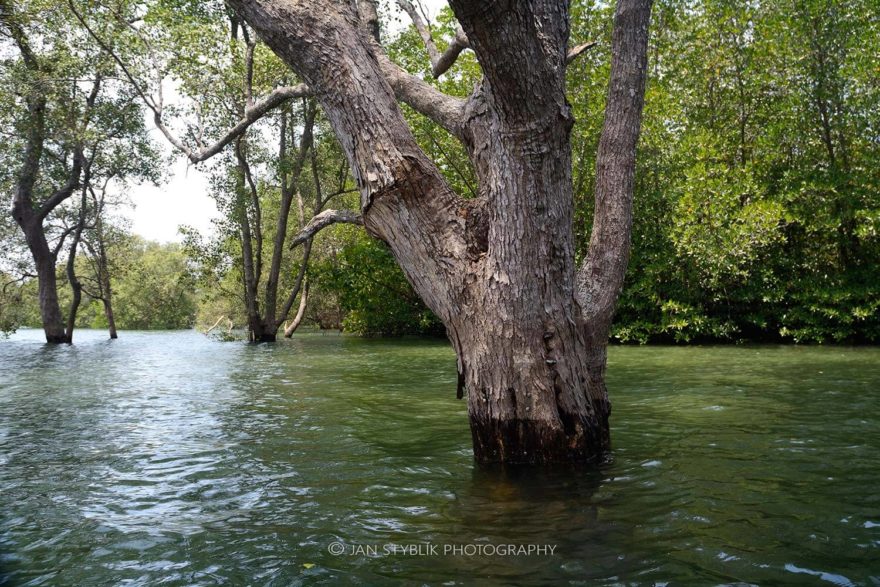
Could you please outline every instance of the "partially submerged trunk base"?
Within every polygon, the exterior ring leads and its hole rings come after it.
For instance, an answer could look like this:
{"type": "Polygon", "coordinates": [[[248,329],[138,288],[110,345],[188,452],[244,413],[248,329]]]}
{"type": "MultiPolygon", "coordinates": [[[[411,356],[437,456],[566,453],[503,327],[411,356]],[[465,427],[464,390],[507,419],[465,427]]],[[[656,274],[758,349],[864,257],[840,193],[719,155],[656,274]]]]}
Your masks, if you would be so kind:
{"type": "Polygon", "coordinates": [[[538,464],[563,463],[599,463],[605,460],[610,450],[610,438],[607,416],[594,422],[584,418],[579,422],[570,422],[568,427],[537,420],[506,419],[502,420],[470,420],[475,459],[481,463],[538,464]]]}

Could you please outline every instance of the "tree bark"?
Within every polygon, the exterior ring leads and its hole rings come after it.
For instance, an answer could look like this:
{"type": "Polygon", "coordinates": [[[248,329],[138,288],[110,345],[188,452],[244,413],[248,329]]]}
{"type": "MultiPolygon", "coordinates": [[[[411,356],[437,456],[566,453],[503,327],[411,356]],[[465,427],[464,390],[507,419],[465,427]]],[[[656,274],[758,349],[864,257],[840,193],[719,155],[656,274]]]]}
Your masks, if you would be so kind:
{"type": "Polygon", "coordinates": [[[297,312],[290,324],[285,327],[284,332],[285,338],[291,338],[292,336],[301,324],[303,320],[308,301],[309,291],[309,284],[307,280],[303,285],[300,297],[300,301],[297,312]]]}
{"type": "Polygon", "coordinates": [[[108,290],[106,294],[106,298],[103,301],[103,305],[108,325],[108,330],[110,339],[117,339],[118,336],[112,304],[110,291],[108,290]]]}
{"type": "MultiPolygon", "coordinates": [[[[465,104],[449,98],[430,103],[410,90],[421,82],[395,73],[376,42],[375,7],[370,0],[359,1],[360,15],[348,1],[329,0],[319,6],[290,0],[230,0],[234,8],[313,89],[343,147],[361,191],[361,217],[368,232],[386,242],[415,290],[445,324],[458,357],[459,395],[467,394],[475,457],[482,462],[539,463],[600,460],[609,447],[607,392],[591,371],[590,361],[597,338],[576,302],[577,283],[571,226],[573,209],[569,134],[573,121],[565,96],[568,31],[567,3],[551,0],[498,2],[450,1],[482,68],[485,80],[465,104]],[[480,183],[479,197],[468,201],[453,193],[440,172],[417,145],[397,105],[396,98],[412,99],[411,105],[460,137],[468,150],[480,183]]],[[[647,27],[650,0],[620,0],[616,24],[647,27]]],[[[613,63],[639,64],[644,47],[616,34],[613,63]]],[[[628,225],[622,224],[623,239],[598,242],[599,253],[622,257],[621,242],[629,240],[628,225]]],[[[631,95],[644,89],[628,68],[622,75],[631,95]]],[[[599,165],[621,154],[614,140],[599,165]]],[[[631,70],[644,77],[644,67],[631,70]]]]}
{"type": "MultiPolygon", "coordinates": [[[[281,202],[273,245],[271,265],[265,293],[265,323],[273,330],[273,338],[289,314],[293,301],[301,286],[306,272],[311,248],[306,249],[295,285],[287,300],[279,310],[278,305],[278,291],[282,258],[285,252],[285,242],[287,237],[289,218],[294,197],[297,195],[300,215],[302,215],[302,199],[297,190],[296,184],[304,168],[307,155],[313,148],[313,131],[317,112],[314,103],[304,106],[305,116],[302,133],[295,157],[292,162],[292,168],[288,170],[286,166],[282,166],[281,174],[281,202]]],[[[280,135],[279,158],[283,162],[290,156],[289,152],[294,142],[292,128],[289,145],[287,135],[287,117],[283,114],[280,135]]]]}
{"type": "Polygon", "coordinates": [[[605,372],[607,361],[607,344],[617,301],[622,290],[630,253],[632,226],[634,181],[637,147],[640,134],[647,72],[647,43],[652,0],[618,0],[614,18],[611,71],[604,123],[597,154],[594,218],[589,249],[578,275],[577,296],[588,326],[589,350],[586,359],[591,380],[606,398],[605,372]]]}
{"type": "Polygon", "coordinates": [[[37,270],[40,314],[47,343],[62,343],[67,342],[64,323],[58,300],[56,269],[56,257],[50,249],[46,241],[42,228],[42,224],[36,227],[28,223],[22,227],[37,270]]]}
{"type": "MultiPolygon", "coordinates": [[[[109,265],[104,238],[103,220],[101,215],[102,209],[97,212],[96,224],[98,261],[100,287],[102,294],[102,301],[106,319],[108,324],[108,331],[110,339],[117,339],[118,336],[112,304],[113,291],[109,265]]],[[[100,207],[103,208],[103,200],[100,207]]]]}
{"type": "MultiPolygon", "coordinates": [[[[29,120],[27,142],[25,148],[23,163],[19,172],[12,210],[13,217],[23,233],[35,264],[38,279],[39,301],[41,319],[47,343],[62,343],[66,340],[63,320],[58,301],[56,271],[56,256],[48,245],[43,226],[43,218],[35,206],[33,200],[33,191],[40,165],[45,137],[46,98],[38,94],[27,97],[29,120]]],[[[22,52],[30,66],[36,69],[37,65],[26,44],[22,44],[22,52]]]]}

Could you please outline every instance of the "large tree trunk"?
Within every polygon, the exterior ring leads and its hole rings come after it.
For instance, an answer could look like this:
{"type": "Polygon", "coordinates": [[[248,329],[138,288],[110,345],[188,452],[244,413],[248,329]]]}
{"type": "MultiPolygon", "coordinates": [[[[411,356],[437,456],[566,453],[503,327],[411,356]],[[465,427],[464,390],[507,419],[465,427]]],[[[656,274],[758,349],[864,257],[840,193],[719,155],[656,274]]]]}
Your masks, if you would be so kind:
{"type": "Polygon", "coordinates": [[[262,343],[275,342],[277,338],[277,328],[270,327],[266,323],[260,316],[254,316],[249,319],[249,342],[262,343]]]}
{"type": "Polygon", "coordinates": [[[66,343],[65,327],[57,295],[56,255],[49,247],[43,231],[42,220],[32,213],[21,200],[15,200],[13,210],[13,216],[24,234],[36,268],[38,284],[38,295],[41,320],[47,343],[66,343]]]}
{"type": "MultiPolygon", "coordinates": [[[[475,456],[482,461],[526,462],[585,461],[601,457],[609,449],[608,404],[604,389],[590,384],[586,360],[590,352],[585,325],[575,299],[575,271],[573,247],[571,158],[569,132],[573,122],[562,91],[554,95],[545,84],[516,89],[517,99],[503,101],[492,95],[485,95],[492,114],[483,115],[486,135],[495,139],[486,142],[484,155],[478,159],[476,171],[486,198],[486,250],[471,249],[478,254],[472,267],[480,272],[467,295],[457,300],[447,323],[459,356],[460,376],[466,389],[475,456]],[[548,109],[553,113],[542,121],[543,128],[535,128],[531,110],[537,102],[559,100],[548,109]]],[[[480,30],[470,29],[469,38],[478,39],[480,30]]],[[[498,59],[503,48],[490,48],[498,59]]]]}
{"type": "MultiPolygon", "coordinates": [[[[586,321],[576,300],[577,281],[573,253],[571,160],[569,134],[573,121],[565,96],[565,67],[568,56],[568,3],[555,0],[496,2],[454,0],[450,3],[483,69],[484,81],[468,100],[452,99],[397,69],[382,53],[376,41],[375,2],[359,0],[357,15],[349,1],[329,0],[319,6],[291,0],[229,0],[274,51],[298,73],[316,93],[346,153],[359,186],[364,225],[371,234],[387,242],[414,289],[446,325],[458,358],[459,394],[467,393],[475,456],[482,462],[535,463],[600,460],[609,446],[609,404],[600,369],[594,369],[590,359],[604,354],[606,316],[586,321]],[[458,137],[467,147],[480,183],[480,196],[470,201],[457,196],[416,143],[396,104],[399,97],[458,137]]],[[[615,35],[616,66],[631,64],[641,77],[629,80],[628,97],[643,91],[645,46],[637,43],[627,46],[615,35]]],[[[644,29],[633,34],[645,40],[650,0],[620,0],[617,20],[644,29]]],[[[641,95],[624,105],[638,130],[641,95]]],[[[601,266],[587,280],[616,285],[601,266]]],[[[624,189],[605,194],[612,204],[628,195],[624,189]]],[[[603,253],[621,257],[619,238],[609,245],[617,248],[603,253]]],[[[629,243],[628,225],[619,236],[629,243]]],[[[628,150],[628,142],[610,141],[628,150]]]]}

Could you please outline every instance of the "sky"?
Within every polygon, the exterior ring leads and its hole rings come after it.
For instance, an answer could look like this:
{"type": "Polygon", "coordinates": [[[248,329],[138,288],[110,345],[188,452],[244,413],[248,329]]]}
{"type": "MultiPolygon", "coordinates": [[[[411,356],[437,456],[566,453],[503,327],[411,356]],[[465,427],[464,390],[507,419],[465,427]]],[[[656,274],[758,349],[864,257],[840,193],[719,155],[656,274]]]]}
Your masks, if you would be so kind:
{"type": "MultiPolygon", "coordinates": [[[[174,163],[168,174],[168,181],[161,186],[143,185],[133,186],[129,192],[132,207],[121,212],[132,221],[132,231],[148,239],[163,242],[180,242],[182,238],[178,231],[179,225],[188,225],[198,229],[204,236],[212,232],[211,219],[220,216],[209,191],[208,177],[196,167],[188,164],[183,154],[175,158],[174,163]]],[[[422,0],[425,9],[432,20],[442,7],[446,5],[446,0],[422,0]]],[[[166,140],[152,125],[152,116],[147,116],[147,125],[156,144],[171,152],[166,140]]],[[[168,101],[173,102],[175,96],[165,96],[168,101]]],[[[400,19],[404,24],[408,24],[408,20],[400,19]]]]}
{"type": "MultiPolygon", "coordinates": [[[[132,222],[132,231],[150,240],[162,242],[180,242],[182,237],[178,232],[179,225],[190,225],[206,235],[212,231],[211,220],[219,215],[213,200],[210,196],[207,176],[192,166],[187,167],[186,158],[182,155],[177,158],[169,173],[169,181],[160,186],[146,185],[134,186],[130,191],[130,197],[134,208],[123,212],[132,222]]],[[[156,142],[163,141],[165,137],[155,136],[156,142]]]]}

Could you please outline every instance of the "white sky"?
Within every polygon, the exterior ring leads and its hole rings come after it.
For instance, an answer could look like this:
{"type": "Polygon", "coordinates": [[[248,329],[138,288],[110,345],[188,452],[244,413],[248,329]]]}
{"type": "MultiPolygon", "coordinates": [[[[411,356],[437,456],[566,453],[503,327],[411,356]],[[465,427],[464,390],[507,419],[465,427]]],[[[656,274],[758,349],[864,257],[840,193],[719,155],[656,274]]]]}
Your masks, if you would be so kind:
{"type": "MultiPolygon", "coordinates": [[[[212,230],[211,219],[219,215],[213,200],[209,194],[207,177],[193,166],[187,167],[186,159],[182,154],[175,162],[169,173],[169,181],[160,186],[145,185],[135,186],[129,192],[134,208],[127,209],[123,215],[132,220],[132,231],[150,240],[163,242],[180,241],[181,237],[178,233],[178,227],[182,225],[191,225],[204,234],[209,234],[212,230]]],[[[165,141],[164,137],[157,136],[156,141],[165,141]]]]}
{"type": "MultiPolygon", "coordinates": [[[[185,156],[181,154],[175,161],[169,172],[169,180],[159,187],[148,185],[133,186],[130,191],[130,198],[134,206],[120,212],[132,221],[132,231],[148,239],[163,242],[180,242],[181,238],[177,228],[182,225],[192,226],[205,235],[211,234],[212,228],[211,219],[220,215],[208,191],[209,187],[207,176],[192,165],[188,166],[185,156]]],[[[441,8],[446,5],[446,0],[422,0],[422,4],[427,10],[429,17],[433,20],[441,8]]],[[[171,150],[165,139],[152,125],[152,118],[148,115],[147,123],[157,144],[165,148],[167,153],[171,150]]],[[[166,96],[166,99],[174,100],[174,96],[166,96]]],[[[401,22],[409,24],[405,18],[401,22]]]]}

